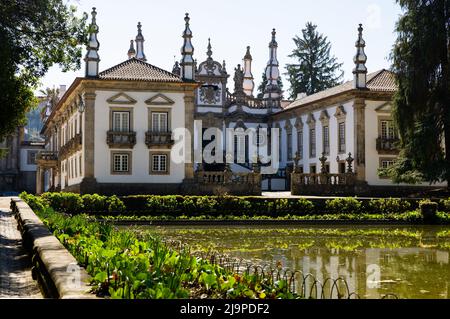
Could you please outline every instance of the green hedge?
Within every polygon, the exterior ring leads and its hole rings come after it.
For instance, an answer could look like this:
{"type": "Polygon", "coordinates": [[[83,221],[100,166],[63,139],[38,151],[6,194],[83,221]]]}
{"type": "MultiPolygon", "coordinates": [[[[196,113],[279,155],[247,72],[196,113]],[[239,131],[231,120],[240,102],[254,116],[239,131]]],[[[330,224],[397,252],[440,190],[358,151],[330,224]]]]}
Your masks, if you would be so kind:
{"type": "MultiPolygon", "coordinates": [[[[311,200],[300,198],[279,199],[275,198],[227,196],[188,196],[174,195],[168,196],[148,195],[126,196],[120,198],[116,196],[104,196],[96,194],[88,195],[82,195],[71,193],[46,193],[38,197],[22,193],[34,206],[47,205],[60,212],[74,215],[84,213],[95,215],[124,216],[165,216],[172,217],[189,216],[193,217],[206,215],[211,217],[220,216],[245,216],[249,217],[258,216],[276,217],[332,214],[380,214],[384,215],[401,214],[418,209],[418,202],[392,198],[364,200],[351,197],[326,200],[317,199],[311,200]]],[[[440,202],[440,211],[450,212],[450,200],[440,202]]]]}

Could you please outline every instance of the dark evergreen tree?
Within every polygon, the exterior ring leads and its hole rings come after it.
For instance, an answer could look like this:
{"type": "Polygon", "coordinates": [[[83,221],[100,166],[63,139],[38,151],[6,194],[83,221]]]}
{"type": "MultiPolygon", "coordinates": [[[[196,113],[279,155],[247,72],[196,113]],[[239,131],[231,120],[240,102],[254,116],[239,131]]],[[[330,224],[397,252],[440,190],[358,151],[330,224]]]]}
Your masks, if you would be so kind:
{"type": "MultiPolygon", "coordinates": [[[[267,79],[266,74],[267,73],[263,72],[261,82],[257,89],[258,93],[257,97],[260,98],[262,98],[264,94],[265,87],[267,86],[267,79]]],[[[281,77],[280,77],[277,82],[277,83],[283,93],[283,83],[281,77]]]]}
{"type": "Polygon", "coordinates": [[[431,183],[435,182],[450,181],[450,81],[449,76],[450,44],[450,4],[448,0],[397,0],[404,12],[396,25],[397,39],[392,52],[393,71],[397,74],[398,90],[394,99],[394,109],[393,116],[399,131],[400,143],[400,155],[398,161],[386,173],[396,182],[407,182],[411,183],[425,180],[431,183]]]}
{"type": "Polygon", "coordinates": [[[341,70],[342,64],[337,62],[337,58],[331,55],[331,44],[325,36],[317,31],[317,26],[310,22],[308,22],[305,29],[302,29],[302,37],[296,36],[293,39],[296,46],[289,57],[294,58],[296,63],[286,65],[288,79],[290,83],[290,87],[289,91],[291,99],[295,99],[299,93],[304,93],[310,95],[337,85],[341,83],[344,75],[343,71],[341,70]]]}
{"type": "Polygon", "coordinates": [[[24,125],[26,112],[37,104],[33,91],[50,67],[55,64],[60,64],[64,71],[79,69],[82,50],[81,44],[87,44],[86,13],[81,19],[75,16],[76,9],[66,1],[58,0],[31,0],[27,1],[11,0],[1,0],[0,5],[0,113],[0,139],[12,131],[19,125],[24,125]]]}

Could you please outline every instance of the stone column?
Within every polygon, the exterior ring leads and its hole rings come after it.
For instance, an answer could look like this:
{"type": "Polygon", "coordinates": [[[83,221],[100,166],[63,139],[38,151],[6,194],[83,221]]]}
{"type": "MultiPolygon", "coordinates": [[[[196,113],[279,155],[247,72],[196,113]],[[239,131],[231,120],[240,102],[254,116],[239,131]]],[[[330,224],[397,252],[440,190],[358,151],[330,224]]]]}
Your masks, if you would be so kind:
{"type": "Polygon", "coordinates": [[[355,98],[353,106],[354,110],[354,120],[355,154],[354,153],[355,161],[355,168],[356,178],[358,182],[366,182],[365,165],[365,110],[366,106],[364,98],[355,98]]]}
{"type": "Polygon", "coordinates": [[[91,89],[92,90],[86,90],[84,94],[85,109],[84,112],[84,123],[81,127],[83,128],[82,137],[82,147],[84,151],[84,169],[83,173],[84,177],[82,182],[80,186],[80,193],[87,193],[92,192],[94,187],[96,183],[94,167],[95,153],[95,105],[96,97],[95,90],[91,89]]]}
{"type": "Polygon", "coordinates": [[[185,142],[186,154],[189,154],[190,161],[185,161],[185,179],[189,180],[193,180],[194,176],[194,153],[193,155],[194,149],[194,114],[195,110],[194,105],[194,92],[185,92],[184,103],[185,101],[185,127],[190,133],[190,141],[186,140],[185,142]]]}
{"type": "Polygon", "coordinates": [[[43,193],[45,188],[44,184],[45,182],[44,170],[41,166],[37,166],[36,179],[36,194],[38,194],[38,195],[43,193]]]}

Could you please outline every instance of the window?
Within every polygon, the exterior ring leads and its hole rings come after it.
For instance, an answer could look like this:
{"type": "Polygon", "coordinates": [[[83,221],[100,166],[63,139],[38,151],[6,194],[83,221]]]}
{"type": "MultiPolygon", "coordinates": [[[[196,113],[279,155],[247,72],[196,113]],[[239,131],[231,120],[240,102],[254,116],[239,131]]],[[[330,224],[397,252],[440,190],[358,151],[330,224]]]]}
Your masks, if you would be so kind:
{"type": "Polygon", "coordinates": [[[395,164],[395,159],[381,159],[380,162],[380,168],[385,169],[389,168],[390,167],[394,164],[395,164]]]}
{"type": "Polygon", "coordinates": [[[287,156],[288,160],[292,160],[293,156],[292,151],[292,133],[287,133],[287,152],[288,152],[287,156]]]}
{"type": "Polygon", "coordinates": [[[310,166],[310,173],[312,174],[316,174],[317,172],[317,168],[315,164],[311,165],[310,166]]]}
{"type": "Polygon", "coordinates": [[[152,112],[152,131],[155,132],[168,132],[168,113],[166,112],[152,112]]]}
{"type": "Polygon", "coordinates": [[[345,137],[345,122],[342,122],[338,124],[338,152],[340,153],[344,153],[346,152],[345,137]]]}
{"type": "Polygon", "coordinates": [[[310,137],[309,135],[310,143],[310,157],[316,157],[316,133],[314,128],[311,128],[310,131],[310,137]]]}
{"type": "Polygon", "coordinates": [[[130,112],[113,111],[113,125],[112,130],[116,132],[129,132],[130,130],[130,112]]]}
{"type": "Polygon", "coordinates": [[[36,165],[36,159],[37,151],[28,151],[27,154],[27,165],[36,165]]]}
{"type": "Polygon", "coordinates": [[[152,155],[152,172],[155,173],[166,173],[167,171],[167,155],[164,155],[159,154],[155,155],[152,155]]]}
{"type": "Polygon", "coordinates": [[[323,153],[325,153],[325,155],[329,155],[330,151],[330,147],[329,132],[329,127],[327,126],[323,126],[323,153]]]}
{"type": "Polygon", "coordinates": [[[128,173],[129,171],[129,154],[126,154],[117,153],[113,154],[113,172],[116,173],[128,173]]]}
{"type": "Polygon", "coordinates": [[[303,131],[299,130],[297,133],[297,151],[300,158],[301,160],[303,157],[303,131]]]}
{"type": "Polygon", "coordinates": [[[381,130],[381,138],[387,140],[391,140],[396,139],[395,127],[393,121],[391,120],[382,120],[380,124],[381,130]]]}
{"type": "Polygon", "coordinates": [[[82,174],[82,157],[80,154],[79,159],[79,171],[81,177],[82,174]]]}

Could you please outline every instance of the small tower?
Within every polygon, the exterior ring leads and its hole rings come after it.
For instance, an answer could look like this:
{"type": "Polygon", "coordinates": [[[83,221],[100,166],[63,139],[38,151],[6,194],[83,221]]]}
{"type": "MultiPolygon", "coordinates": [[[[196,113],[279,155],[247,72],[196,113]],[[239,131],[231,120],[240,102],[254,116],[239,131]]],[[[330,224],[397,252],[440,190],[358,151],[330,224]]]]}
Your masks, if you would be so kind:
{"type": "Polygon", "coordinates": [[[364,51],[365,46],[365,42],[362,35],[363,29],[361,24],[359,24],[358,33],[358,39],[355,45],[357,49],[357,52],[354,58],[355,67],[353,71],[354,77],[353,88],[358,89],[366,89],[367,79],[367,69],[365,64],[367,61],[367,57],[364,51]]]}
{"type": "Polygon", "coordinates": [[[270,58],[267,64],[265,73],[267,80],[267,85],[266,85],[263,98],[268,101],[268,106],[273,107],[277,107],[277,103],[273,102],[281,100],[281,89],[278,84],[279,76],[279,63],[277,59],[277,51],[278,45],[276,41],[276,31],[277,30],[273,29],[272,34],[272,40],[269,44],[270,54],[270,58]]]}
{"type": "Polygon", "coordinates": [[[94,7],[91,14],[92,16],[92,21],[89,27],[89,41],[87,47],[87,52],[84,61],[86,62],[85,77],[98,77],[99,71],[99,66],[100,58],[98,52],[100,44],[97,38],[97,36],[99,29],[96,23],[96,14],[97,16],[96,8],[94,7]]]}
{"type": "Polygon", "coordinates": [[[146,62],[147,61],[146,57],[144,53],[144,42],[145,40],[142,34],[142,29],[141,31],[142,26],[140,22],[139,21],[137,26],[138,30],[138,33],[135,40],[136,44],[136,59],[146,62]]]}
{"type": "Polygon", "coordinates": [[[181,78],[188,80],[195,80],[195,63],[193,59],[194,48],[191,42],[192,36],[192,32],[190,29],[189,24],[190,18],[187,12],[184,19],[185,21],[185,29],[182,36],[184,40],[183,47],[182,45],[181,51],[182,57],[180,65],[181,67],[181,78]]]}
{"type": "Polygon", "coordinates": [[[246,54],[243,59],[244,63],[244,74],[243,89],[247,96],[253,97],[253,92],[255,84],[254,82],[254,78],[252,74],[251,68],[252,64],[252,57],[250,53],[250,46],[247,46],[247,50],[246,54]]]}
{"type": "Polygon", "coordinates": [[[130,47],[128,51],[128,58],[130,59],[135,57],[136,56],[136,52],[134,48],[134,41],[132,40],[130,40],[130,47]]]}

